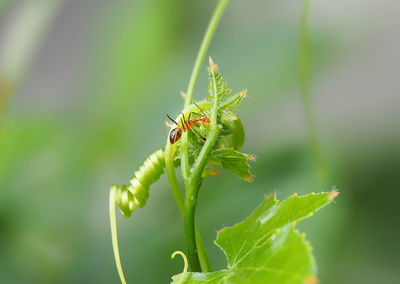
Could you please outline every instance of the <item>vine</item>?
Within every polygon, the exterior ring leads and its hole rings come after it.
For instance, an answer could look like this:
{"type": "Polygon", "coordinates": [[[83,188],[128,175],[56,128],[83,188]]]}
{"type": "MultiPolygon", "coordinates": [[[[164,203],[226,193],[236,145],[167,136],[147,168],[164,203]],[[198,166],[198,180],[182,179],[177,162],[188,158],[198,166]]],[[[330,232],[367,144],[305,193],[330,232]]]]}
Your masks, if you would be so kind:
{"type": "MultiPolygon", "coordinates": [[[[183,109],[176,119],[167,116],[174,124],[168,136],[165,147],[152,153],[138,169],[128,185],[113,185],[110,189],[110,219],[113,247],[116,265],[121,282],[126,283],[121,264],[117,238],[116,215],[116,202],[124,217],[130,217],[135,208],[144,206],[149,196],[150,186],[160,178],[165,168],[170,186],[178,207],[183,216],[185,241],[187,257],[183,252],[177,251],[172,254],[172,260],[178,253],[183,257],[185,265],[182,274],[172,278],[174,283],[217,283],[221,282],[240,283],[303,283],[308,279],[315,279],[315,266],[310,246],[299,232],[294,228],[297,222],[312,215],[318,210],[332,201],[338,194],[336,190],[303,196],[293,195],[282,202],[276,199],[275,194],[269,195],[255,211],[242,222],[231,227],[221,229],[215,242],[224,252],[227,258],[227,269],[213,272],[202,240],[196,225],[196,210],[199,192],[205,178],[216,175],[222,170],[230,171],[245,181],[252,182],[253,176],[250,171],[250,163],[256,159],[253,155],[240,152],[245,140],[244,128],[237,113],[242,102],[247,96],[247,88],[235,93],[228,87],[218,67],[210,56],[208,69],[209,85],[208,96],[199,102],[193,101],[193,92],[200,68],[217,25],[229,0],[220,0],[210,21],[195,62],[186,93],[183,109]],[[176,167],[181,167],[182,178],[185,189],[183,195],[175,171],[176,167]],[[296,262],[292,264],[292,256],[296,256],[296,262]]],[[[303,32],[300,68],[300,79],[306,110],[308,110],[308,79],[307,42],[303,32]]]]}
{"type": "Polygon", "coordinates": [[[299,78],[300,90],[308,135],[314,161],[317,171],[317,176],[322,183],[326,183],[329,179],[329,172],[324,154],[322,149],[322,145],[317,132],[317,129],[314,117],[314,112],[312,107],[310,86],[311,70],[310,40],[309,21],[312,4],[312,0],[305,0],[300,23],[299,61],[299,78]]]}

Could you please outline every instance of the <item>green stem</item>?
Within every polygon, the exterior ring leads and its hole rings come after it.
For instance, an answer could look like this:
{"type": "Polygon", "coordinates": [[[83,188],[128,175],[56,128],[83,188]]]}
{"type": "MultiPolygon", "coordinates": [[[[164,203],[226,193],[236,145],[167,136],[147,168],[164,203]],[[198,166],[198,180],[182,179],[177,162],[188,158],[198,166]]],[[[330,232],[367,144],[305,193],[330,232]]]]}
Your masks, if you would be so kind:
{"type": "Polygon", "coordinates": [[[220,130],[217,123],[218,101],[218,97],[214,73],[211,69],[214,85],[214,100],[210,120],[210,131],[207,137],[207,139],[200,153],[193,166],[191,174],[189,178],[185,183],[186,187],[184,221],[184,230],[189,263],[191,270],[195,272],[200,271],[198,255],[198,250],[196,246],[195,223],[195,211],[197,203],[197,199],[200,187],[203,180],[201,176],[207,163],[208,157],[220,134],[220,130]]]}
{"type": "MultiPolygon", "coordinates": [[[[165,149],[165,158],[166,170],[170,186],[175,199],[179,209],[182,215],[184,215],[184,199],[176,176],[173,158],[175,150],[174,145],[171,145],[168,140],[165,149]]],[[[201,237],[196,227],[195,229],[197,246],[198,248],[198,252],[202,269],[205,272],[211,272],[211,266],[201,237]]]]}
{"type": "Polygon", "coordinates": [[[198,52],[194,66],[190,79],[187,90],[184,107],[188,107],[192,102],[192,97],[195,85],[200,69],[202,63],[217,26],[220,19],[229,0],[220,0],[214,12],[210,21],[198,52]]]}
{"type": "Polygon", "coordinates": [[[190,268],[190,271],[195,272],[201,272],[201,268],[198,253],[196,242],[195,225],[194,218],[195,220],[195,212],[197,200],[197,194],[188,194],[188,191],[193,191],[193,189],[189,187],[190,188],[186,188],[187,192],[184,205],[185,205],[184,218],[184,230],[186,246],[188,257],[189,264],[190,268]]]}
{"type": "Polygon", "coordinates": [[[116,218],[116,196],[115,187],[112,187],[110,192],[109,203],[109,211],[111,228],[112,242],[115,260],[116,265],[119,276],[122,284],[126,284],[126,281],[124,276],[120,258],[118,243],[117,231],[116,218]]]}
{"type": "Polygon", "coordinates": [[[202,271],[205,272],[211,272],[212,270],[210,262],[208,257],[207,252],[200,234],[196,226],[195,225],[196,242],[198,250],[198,254],[201,266],[202,271]]]}
{"type": "MultiPolygon", "coordinates": [[[[174,163],[175,147],[176,144],[171,145],[168,139],[165,148],[165,159],[166,171],[169,183],[174,197],[178,206],[178,207],[182,214],[184,213],[184,199],[182,193],[182,191],[180,187],[176,176],[174,163]]],[[[186,117],[189,113],[194,111],[197,107],[193,105],[184,109],[183,113],[184,113],[186,117]]],[[[209,102],[201,102],[197,104],[202,108],[209,106],[209,102]]]]}
{"type": "Polygon", "coordinates": [[[201,179],[201,176],[206,165],[209,154],[211,152],[212,148],[217,140],[220,130],[217,123],[218,101],[218,97],[216,87],[216,83],[214,73],[213,72],[214,90],[214,101],[210,119],[210,131],[207,137],[207,139],[199,155],[194,164],[192,169],[192,173],[190,177],[190,184],[196,181],[201,179]]]}
{"type": "Polygon", "coordinates": [[[189,178],[190,174],[189,158],[188,153],[188,136],[186,131],[182,136],[181,139],[181,150],[183,154],[182,157],[181,161],[182,175],[185,185],[185,187],[186,189],[188,185],[187,182],[189,178]]]}
{"type": "MultiPolygon", "coordinates": [[[[174,152],[174,145],[170,145],[168,140],[165,150],[165,158],[167,175],[174,196],[181,212],[184,216],[184,224],[186,219],[192,220],[190,234],[191,247],[190,251],[195,252],[197,261],[188,259],[191,267],[195,266],[196,270],[200,271],[199,258],[200,260],[202,270],[206,272],[211,270],[207,254],[199,233],[194,223],[194,210],[188,213],[188,215],[185,214],[185,206],[182,195],[176,176],[173,162],[174,152]]],[[[202,41],[194,66],[188,86],[185,100],[184,109],[191,105],[194,88],[200,69],[202,63],[212,38],[215,32],[218,23],[229,0],[220,0],[214,12],[202,41]]],[[[187,143],[188,143],[186,132],[184,133],[181,142],[183,154],[181,161],[182,173],[186,190],[190,187],[188,181],[190,180],[189,176],[190,174],[187,143]]],[[[194,209],[196,206],[188,206],[194,209]]]]}
{"type": "Polygon", "coordinates": [[[310,91],[311,65],[310,67],[310,41],[309,22],[312,0],[305,0],[301,19],[300,30],[299,68],[299,82],[304,111],[308,134],[312,150],[313,158],[317,169],[317,173],[320,180],[325,183],[328,179],[329,173],[324,155],[322,149],[321,143],[317,133],[317,127],[316,127],[313,109],[311,104],[310,91]]]}
{"type": "MultiPolygon", "coordinates": [[[[187,108],[192,102],[192,98],[194,89],[201,66],[217,26],[227,4],[228,4],[229,0],[220,0],[216,8],[215,9],[208,26],[197,55],[188,86],[185,99],[184,108],[187,108]]],[[[184,133],[181,138],[182,152],[183,153],[181,161],[182,165],[182,174],[185,184],[185,188],[189,187],[188,186],[187,181],[190,174],[188,152],[188,140],[187,135],[188,134],[184,133]]]]}
{"type": "Polygon", "coordinates": [[[184,210],[184,199],[176,176],[174,162],[175,147],[169,143],[168,139],[167,142],[165,149],[165,159],[166,171],[168,179],[172,192],[177,204],[179,209],[183,216],[184,210]]]}

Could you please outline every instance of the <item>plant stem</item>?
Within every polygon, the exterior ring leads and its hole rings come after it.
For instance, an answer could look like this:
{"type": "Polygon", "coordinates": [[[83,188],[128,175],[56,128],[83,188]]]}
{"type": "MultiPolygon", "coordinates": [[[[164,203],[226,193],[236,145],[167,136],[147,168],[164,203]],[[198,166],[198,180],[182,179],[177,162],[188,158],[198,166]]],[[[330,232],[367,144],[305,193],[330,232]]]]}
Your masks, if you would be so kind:
{"type": "Polygon", "coordinates": [[[211,266],[207,253],[206,249],[203,242],[200,234],[196,226],[195,227],[195,231],[196,237],[195,235],[196,240],[196,244],[198,249],[198,254],[201,266],[202,271],[205,272],[210,272],[212,271],[211,266]]]}
{"type": "MultiPolygon", "coordinates": [[[[173,163],[174,151],[174,146],[167,141],[167,144],[165,150],[165,158],[167,175],[174,196],[181,212],[184,216],[184,224],[190,221],[190,232],[185,230],[185,239],[187,233],[190,234],[190,243],[191,249],[187,251],[189,255],[192,252],[195,253],[191,260],[190,255],[189,257],[189,261],[191,269],[196,269],[197,271],[201,271],[199,262],[204,272],[211,271],[211,269],[207,254],[199,233],[194,223],[194,219],[195,207],[188,204],[187,208],[191,208],[192,210],[186,214],[186,207],[184,203],[181,191],[177,180],[173,163]]],[[[218,23],[229,0],[220,0],[216,8],[210,21],[198,52],[188,86],[185,100],[184,109],[185,109],[192,103],[192,99],[194,88],[200,69],[202,63],[218,23]]],[[[190,186],[190,174],[187,143],[187,133],[184,133],[181,138],[181,142],[183,155],[181,159],[182,173],[186,190],[186,197],[189,197],[188,193],[190,186]]]]}
{"type": "Polygon", "coordinates": [[[203,180],[201,176],[207,163],[208,157],[213,147],[219,136],[220,130],[217,123],[218,101],[218,95],[217,93],[215,76],[210,63],[210,68],[213,78],[214,92],[214,100],[210,120],[210,131],[207,137],[207,139],[199,155],[194,164],[189,178],[185,183],[186,187],[184,221],[184,231],[189,263],[191,270],[195,272],[200,271],[199,261],[196,244],[195,227],[195,211],[197,203],[197,199],[200,187],[203,180]]]}
{"type": "Polygon", "coordinates": [[[193,169],[192,174],[187,182],[184,208],[184,227],[186,246],[188,255],[188,259],[191,271],[196,272],[200,271],[198,251],[199,252],[204,249],[199,246],[198,234],[196,234],[195,219],[195,210],[197,203],[198,194],[202,181],[201,175],[207,162],[208,156],[219,135],[219,128],[211,130],[206,142],[198,158],[193,169]],[[198,244],[196,248],[196,239],[198,244]],[[207,142],[209,142],[207,146],[207,142]]]}
{"type": "MultiPolygon", "coordinates": [[[[192,102],[192,98],[194,89],[200,69],[201,65],[203,61],[217,26],[227,4],[228,4],[229,0],[220,0],[214,11],[204,36],[199,50],[197,55],[188,86],[185,99],[184,108],[187,108],[192,102]]],[[[190,174],[188,152],[188,141],[187,134],[183,133],[181,140],[182,153],[183,153],[181,161],[182,170],[182,174],[185,184],[185,188],[189,187],[188,186],[187,182],[190,174]]]]}
{"type": "Polygon", "coordinates": [[[197,200],[197,195],[188,193],[194,190],[191,188],[186,188],[186,192],[187,192],[184,205],[185,206],[184,217],[184,230],[186,246],[188,257],[189,264],[190,268],[190,271],[195,272],[201,272],[201,268],[198,253],[196,242],[195,225],[194,218],[195,220],[195,212],[197,200]]]}
{"type": "Polygon", "coordinates": [[[176,201],[177,205],[179,209],[183,216],[184,210],[184,199],[176,176],[174,164],[174,159],[175,149],[174,145],[169,144],[171,143],[167,139],[167,143],[165,149],[165,159],[166,171],[169,183],[174,197],[176,201]]]}
{"type": "Polygon", "coordinates": [[[300,30],[299,68],[299,82],[305,117],[306,123],[314,161],[316,166],[318,178],[324,183],[328,180],[329,173],[325,158],[322,149],[321,143],[317,133],[317,126],[316,128],[313,109],[311,105],[310,92],[310,79],[311,75],[310,56],[310,35],[308,26],[309,22],[312,0],[305,0],[301,19],[300,30]]]}
{"type": "Polygon", "coordinates": [[[187,90],[185,101],[184,108],[188,107],[192,102],[192,97],[195,85],[200,69],[202,63],[217,26],[220,19],[229,0],[220,0],[214,12],[210,21],[198,52],[194,66],[190,79],[187,90]]]}
{"type": "MultiPolygon", "coordinates": [[[[184,199],[179,185],[177,179],[175,172],[175,169],[173,161],[174,153],[175,149],[173,144],[172,146],[168,141],[165,148],[165,158],[166,170],[170,186],[178,207],[183,217],[184,215],[184,199]]],[[[198,253],[201,265],[202,270],[205,272],[211,272],[211,266],[201,237],[199,231],[195,227],[196,240],[198,249],[198,253]]]]}

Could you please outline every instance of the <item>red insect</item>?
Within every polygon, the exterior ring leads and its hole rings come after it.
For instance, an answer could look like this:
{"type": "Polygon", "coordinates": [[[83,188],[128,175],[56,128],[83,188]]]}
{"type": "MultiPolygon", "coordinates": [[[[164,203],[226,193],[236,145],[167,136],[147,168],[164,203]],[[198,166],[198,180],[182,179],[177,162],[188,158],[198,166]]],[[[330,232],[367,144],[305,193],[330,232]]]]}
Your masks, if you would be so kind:
{"type": "Polygon", "coordinates": [[[177,127],[172,130],[169,135],[169,140],[171,144],[177,143],[182,135],[182,133],[190,129],[198,138],[204,142],[206,141],[201,137],[193,130],[193,126],[200,122],[203,123],[209,123],[209,119],[205,112],[194,102],[194,103],[197,107],[202,113],[199,118],[190,119],[192,114],[196,114],[200,115],[199,113],[194,112],[190,112],[187,119],[185,119],[185,116],[182,112],[182,117],[180,121],[181,125],[180,125],[173,119],[167,114],[166,115],[172,122],[176,124],[177,127]]]}

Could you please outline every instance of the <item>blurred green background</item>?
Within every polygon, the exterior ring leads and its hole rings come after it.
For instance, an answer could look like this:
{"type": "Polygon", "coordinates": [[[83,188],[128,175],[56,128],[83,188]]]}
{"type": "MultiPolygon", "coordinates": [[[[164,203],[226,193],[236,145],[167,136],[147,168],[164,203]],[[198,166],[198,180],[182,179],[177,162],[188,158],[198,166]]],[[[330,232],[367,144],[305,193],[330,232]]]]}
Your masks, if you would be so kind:
{"type": "MultiPolygon", "coordinates": [[[[137,1],[75,0],[21,1],[1,0],[0,5],[0,283],[119,283],[112,250],[108,216],[108,187],[114,183],[126,183],[149,153],[165,144],[163,132],[163,113],[176,115],[184,104],[178,92],[185,90],[199,45],[216,1],[153,0],[137,1]]],[[[247,138],[244,150],[258,156],[252,170],[257,178],[250,185],[226,172],[207,180],[199,196],[198,225],[215,269],[225,267],[225,255],[212,243],[218,229],[242,220],[270,193],[277,192],[281,200],[294,192],[302,194],[338,188],[341,192],[335,203],[299,225],[313,245],[321,283],[398,283],[400,278],[398,209],[400,160],[399,93],[398,75],[400,40],[398,35],[400,3],[395,1],[315,1],[310,22],[312,35],[312,91],[318,129],[330,170],[329,183],[321,184],[317,178],[306,131],[297,78],[299,27],[302,1],[235,1],[230,2],[207,54],[214,58],[230,87],[237,91],[248,88],[248,96],[239,113],[246,130],[247,138]]],[[[151,189],[150,198],[145,208],[135,211],[131,219],[118,218],[121,257],[127,280],[132,283],[168,283],[171,276],[182,271],[182,260],[170,261],[171,252],[184,249],[182,220],[164,175],[151,189]]],[[[207,67],[203,65],[194,97],[199,100],[205,97],[207,89],[207,67]]]]}

